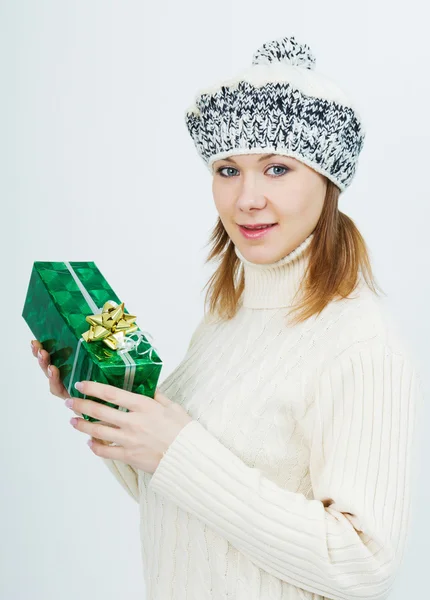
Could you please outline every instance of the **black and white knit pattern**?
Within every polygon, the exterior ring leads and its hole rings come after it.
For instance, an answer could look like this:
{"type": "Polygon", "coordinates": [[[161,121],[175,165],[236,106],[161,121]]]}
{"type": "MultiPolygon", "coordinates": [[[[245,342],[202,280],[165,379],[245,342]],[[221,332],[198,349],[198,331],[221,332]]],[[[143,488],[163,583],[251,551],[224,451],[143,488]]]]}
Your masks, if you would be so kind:
{"type": "MultiPolygon", "coordinates": [[[[293,38],[283,38],[264,44],[253,56],[253,69],[267,69],[267,79],[273,79],[259,85],[239,78],[206,93],[202,91],[196,98],[195,105],[186,112],[186,125],[198,152],[212,173],[212,163],[229,155],[270,152],[291,156],[305,163],[331,180],[343,191],[348,187],[355,173],[357,162],[365,137],[364,127],[358,114],[352,107],[336,100],[329,94],[312,95],[301,90],[297,82],[303,87],[303,74],[312,79],[315,60],[308,46],[297,44],[293,38]],[[277,80],[273,78],[274,68],[278,69],[283,62],[291,80],[277,80]]],[[[318,75],[316,89],[320,90],[322,78],[318,75]]],[[[312,80],[307,88],[312,87],[312,80]]]]}
{"type": "Polygon", "coordinates": [[[296,66],[301,66],[312,70],[315,66],[316,60],[309,46],[305,44],[298,43],[293,35],[292,37],[285,37],[264,43],[256,52],[253,57],[252,64],[270,64],[274,62],[284,62],[296,66]]]}

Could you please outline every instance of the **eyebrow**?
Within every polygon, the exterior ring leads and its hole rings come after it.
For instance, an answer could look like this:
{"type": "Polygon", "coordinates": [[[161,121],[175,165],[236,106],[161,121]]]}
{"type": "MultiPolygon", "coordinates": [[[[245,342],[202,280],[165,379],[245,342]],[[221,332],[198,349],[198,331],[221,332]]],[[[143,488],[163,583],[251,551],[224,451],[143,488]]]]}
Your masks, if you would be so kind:
{"type": "MultiPolygon", "coordinates": [[[[276,155],[275,153],[271,153],[273,154],[268,154],[263,156],[259,158],[257,162],[262,162],[260,161],[266,160],[276,155]]],[[[226,157],[223,159],[220,160],[224,160],[232,162],[235,164],[237,164],[235,160],[233,158],[229,157],[226,157]]]]}

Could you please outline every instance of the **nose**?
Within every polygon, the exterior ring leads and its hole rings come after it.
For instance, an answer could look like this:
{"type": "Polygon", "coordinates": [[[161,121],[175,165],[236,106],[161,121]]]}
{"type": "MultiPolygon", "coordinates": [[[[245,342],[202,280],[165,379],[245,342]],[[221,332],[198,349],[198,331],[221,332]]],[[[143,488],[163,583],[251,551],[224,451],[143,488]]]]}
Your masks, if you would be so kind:
{"type": "Polygon", "coordinates": [[[248,180],[248,181],[244,183],[238,193],[236,202],[238,209],[245,212],[249,211],[253,209],[261,209],[265,207],[267,203],[266,199],[264,195],[257,185],[253,182],[248,180]]]}

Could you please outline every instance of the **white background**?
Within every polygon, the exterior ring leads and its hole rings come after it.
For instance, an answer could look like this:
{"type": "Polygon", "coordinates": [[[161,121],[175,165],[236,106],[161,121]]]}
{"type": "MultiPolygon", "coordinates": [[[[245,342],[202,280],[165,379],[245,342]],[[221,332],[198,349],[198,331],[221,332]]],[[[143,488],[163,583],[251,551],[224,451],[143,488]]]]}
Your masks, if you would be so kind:
{"type": "MultiPolygon", "coordinates": [[[[184,123],[184,114],[198,89],[233,75],[250,65],[253,53],[264,42],[289,34],[310,45],[317,59],[317,69],[338,81],[361,108],[368,132],[353,184],[340,198],[339,208],[353,218],[368,244],[377,281],[387,294],[387,303],[422,368],[426,395],[429,389],[426,362],[429,333],[429,145],[428,8],[425,2],[314,0],[302,2],[246,0],[209,2],[190,0],[157,2],[74,0],[0,0],[0,193],[2,213],[1,253],[3,333],[1,353],[2,383],[0,597],[6,600],[95,600],[140,599],[145,597],[140,553],[138,508],[85,443],[88,437],[68,425],[72,414],[60,400],[49,394],[47,382],[30,351],[31,332],[21,315],[33,261],[94,260],[143,329],[151,331],[164,362],[161,380],[179,363],[203,310],[203,287],[214,267],[205,264],[209,234],[216,218],[211,191],[211,177],[198,156],[184,123]]],[[[422,597],[427,588],[429,520],[429,488],[425,460],[429,453],[428,441],[422,442],[410,536],[406,555],[392,599],[422,597]]]]}

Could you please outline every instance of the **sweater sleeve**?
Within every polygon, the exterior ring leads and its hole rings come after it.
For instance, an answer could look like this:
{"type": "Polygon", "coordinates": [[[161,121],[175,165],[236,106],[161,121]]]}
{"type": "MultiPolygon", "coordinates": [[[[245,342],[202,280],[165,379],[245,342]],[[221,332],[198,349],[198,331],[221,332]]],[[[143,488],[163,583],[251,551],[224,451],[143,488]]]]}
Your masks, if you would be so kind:
{"type": "MultiPolygon", "coordinates": [[[[118,460],[107,459],[102,457],[102,460],[120,484],[130,496],[132,498],[138,503],[140,499],[140,495],[138,481],[138,471],[130,465],[118,460]]],[[[199,336],[204,324],[204,316],[198,323],[191,337],[187,350],[187,353],[189,351],[199,336]]]]}
{"type": "Polygon", "coordinates": [[[133,499],[137,502],[139,502],[139,498],[138,473],[132,466],[118,460],[109,459],[102,457],[102,461],[108,468],[120,484],[130,496],[133,499]]]}
{"type": "Polygon", "coordinates": [[[260,470],[248,466],[196,421],[189,422],[180,432],[163,457],[149,483],[150,488],[194,515],[226,539],[260,568],[280,579],[302,589],[335,600],[383,600],[389,594],[404,551],[410,513],[413,445],[418,404],[422,397],[419,377],[408,358],[384,344],[370,344],[364,349],[344,352],[320,373],[312,400],[313,418],[309,420],[310,453],[310,473],[313,491],[313,499],[280,487],[264,476],[260,470]]]}

